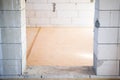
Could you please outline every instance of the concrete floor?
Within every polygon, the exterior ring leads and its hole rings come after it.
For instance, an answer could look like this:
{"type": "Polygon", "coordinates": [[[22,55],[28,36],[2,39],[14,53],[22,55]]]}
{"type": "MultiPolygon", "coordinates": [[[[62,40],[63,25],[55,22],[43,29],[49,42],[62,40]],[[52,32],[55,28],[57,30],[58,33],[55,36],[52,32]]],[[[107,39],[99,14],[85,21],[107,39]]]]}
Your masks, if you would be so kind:
{"type": "MultiPolygon", "coordinates": [[[[68,78],[64,79],[66,78],[62,79],[37,79],[31,78],[33,79],[5,79],[6,80],[120,80],[120,79],[95,79],[97,78],[93,79],[87,79],[89,78],[83,79],[66,79],[68,78]]],[[[5,80],[3,79],[1,79],[1,80],[5,80]]]]}
{"type": "Polygon", "coordinates": [[[48,27],[50,28],[44,27],[45,28],[41,27],[43,28],[27,28],[27,46],[27,65],[30,66],[92,66],[93,64],[93,29],[91,28],[84,28],[72,27],[68,28],[60,27],[57,28],[53,27],[48,27]]]}
{"type": "Polygon", "coordinates": [[[92,67],[72,67],[58,66],[29,66],[25,72],[25,76],[27,76],[29,78],[91,78],[88,76],[95,75],[93,71],[92,67]]]}

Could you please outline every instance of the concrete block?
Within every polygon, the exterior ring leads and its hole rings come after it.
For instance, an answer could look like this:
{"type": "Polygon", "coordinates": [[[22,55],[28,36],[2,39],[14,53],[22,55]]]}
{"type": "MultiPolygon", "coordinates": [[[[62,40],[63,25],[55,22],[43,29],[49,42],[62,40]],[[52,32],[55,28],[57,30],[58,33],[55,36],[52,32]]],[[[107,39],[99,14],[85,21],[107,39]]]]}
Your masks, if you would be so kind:
{"type": "Polygon", "coordinates": [[[120,29],[119,27],[118,39],[118,43],[120,43],[120,29]]]}
{"type": "Polygon", "coordinates": [[[21,37],[21,28],[0,28],[1,38],[0,44],[1,43],[21,43],[22,42],[21,37]]]}
{"type": "Polygon", "coordinates": [[[99,10],[99,0],[95,0],[95,9],[98,10],[99,10]]]}
{"type": "Polygon", "coordinates": [[[27,4],[30,3],[47,3],[47,0],[27,0],[27,4]]]}
{"type": "Polygon", "coordinates": [[[94,28],[94,42],[96,42],[97,44],[98,40],[98,28],[94,28]]]}
{"type": "Polygon", "coordinates": [[[89,19],[88,17],[87,21],[84,17],[85,16],[82,16],[78,18],[72,18],[72,23],[73,25],[78,24],[80,25],[78,26],[93,26],[93,22],[90,17],[89,19]]]}
{"type": "Polygon", "coordinates": [[[26,27],[26,12],[27,11],[23,10],[21,12],[20,20],[21,18],[20,24],[21,22],[21,27],[26,27]]]}
{"type": "Polygon", "coordinates": [[[30,20],[30,24],[32,24],[39,25],[39,26],[43,24],[45,25],[50,24],[50,19],[48,18],[29,18],[30,20]]]}
{"type": "Polygon", "coordinates": [[[21,70],[22,72],[21,67],[22,63],[21,65],[21,60],[0,60],[0,65],[3,65],[1,66],[0,66],[2,70],[1,72],[0,70],[1,74],[0,75],[21,75],[21,70]]]}
{"type": "Polygon", "coordinates": [[[87,20],[85,21],[93,21],[94,15],[94,14],[91,9],[91,11],[84,10],[82,10],[78,12],[78,17],[82,17],[80,18],[85,17],[83,18],[87,20]]]}
{"type": "Polygon", "coordinates": [[[63,3],[65,4],[57,4],[56,6],[56,10],[61,11],[61,10],[64,11],[62,10],[69,11],[73,10],[73,11],[77,10],[77,5],[76,5],[72,3],[65,3],[67,4],[63,3]]]}
{"type": "Polygon", "coordinates": [[[25,8],[25,0],[0,0],[0,10],[21,10],[25,8]]]}
{"type": "Polygon", "coordinates": [[[71,18],[51,18],[51,24],[54,25],[70,25],[71,23],[71,18]]]}
{"type": "Polygon", "coordinates": [[[25,56],[22,60],[22,73],[23,75],[25,71],[27,66],[26,62],[26,58],[25,56]]]}
{"type": "Polygon", "coordinates": [[[0,59],[22,59],[22,48],[21,50],[22,45],[20,44],[0,44],[0,49],[1,55],[0,59]]]}
{"type": "Polygon", "coordinates": [[[34,22],[30,23],[31,20],[32,19],[27,17],[26,20],[26,26],[28,27],[32,27],[30,26],[35,27],[36,27],[36,24],[32,23],[34,22]]]}
{"type": "Polygon", "coordinates": [[[21,27],[21,11],[0,11],[0,27],[21,27]]]}
{"type": "Polygon", "coordinates": [[[20,35],[21,39],[21,42],[25,42],[26,40],[26,24],[22,26],[21,29],[21,37],[20,35]]]}
{"type": "Polygon", "coordinates": [[[98,0],[100,1],[100,5],[98,6],[100,6],[100,10],[120,10],[119,3],[120,5],[120,0],[98,0]]]}
{"type": "Polygon", "coordinates": [[[93,69],[95,73],[96,74],[97,69],[96,71],[97,67],[97,58],[95,52],[94,54],[93,61],[94,61],[93,65],[93,69]]]}
{"type": "Polygon", "coordinates": [[[27,28],[30,23],[29,22],[29,18],[26,18],[26,24],[27,28]]]}
{"type": "Polygon", "coordinates": [[[48,3],[69,3],[71,1],[69,0],[48,0],[48,3]]]}
{"type": "Polygon", "coordinates": [[[117,60],[119,58],[118,54],[119,54],[117,50],[118,50],[118,45],[98,45],[98,53],[97,57],[100,61],[102,59],[106,60],[110,59],[108,60],[114,60],[112,59],[117,60]]]}
{"type": "Polygon", "coordinates": [[[97,19],[98,21],[99,19],[99,10],[96,9],[94,15],[94,26],[97,19]]]}
{"type": "Polygon", "coordinates": [[[118,43],[118,28],[99,28],[98,33],[98,43],[118,43]]]}
{"type": "Polygon", "coordinates": [[[22,54],[22,59],[26,58],[27,48],[26,44],[27,44],[25,40],[22,44],[22,52],[21,56],[22,54]]]}
{"type": "MultiPolygon", "coordinates": [[[[81,10],[92,11],[94,10],[94,4],[92,3],[80,3],[76,5],[77,7],[76,6],[77,10],[81,10]]],[[[91,0],[89,0],[89,1],[90,1],[91,0]]]]}
{"type": "Polygon", "coordinates": [[[98,45],[95,41],[94,43],[94,51],[93,51],[97,59],[98,51],[98,45]]]}
{"type": "MultiPolygon", "coordinates": [[[[57,12],[47,11],[39,11],[41,10],[35,12],[36,16],[36,18],[56,18],[57,16],[57,12]]],[[[28,17],[35,18],[31,16],[30,16],[28,17]]]]}
{"type": "Polygon", "coordinates": [[[119,17],[120,19],[120,11],[111,11],[110,24],[111,27],[120,27],[119,22],[120,22],[119,17]]]}
{"type": "Polygon", "coordinates": [[[102,27],[110,27],[110,15],[111,17],[110,11],[100,11],[99,14],[99,19],[101,28],[102,27]]]}
{"type": "Polygon", "coordinates": [[[37,4],[29,3],[27,4],[26,5],[26,10],[47,10],[52,11],[53,9],[53,8],[52,4],[43,4],[35,3],[37,4]],[[31,5],[32,5],[32,6],[31,7],[31,5]]]}
{"type": "Polygon", "coordinates": [[[107,75],[111,76],[109,75],[114,76],[119,75],[119,61],[106,61],[100,60],[102,61],[98,61],[97,64],[97,74],[98,76],[101,75],[99,76],[105,75],[103,76],[107,75]]]}
{"type": "Polygon", "coordinates": [[[120,44],[118,44],[118,55],[120,61],[120,44]]]}
{"type": "Polygon", "coordinates": [[[70,0],[71,3],[89,3],[91,1],[89,0],[70,0]]]}
{"type": "Polygon", "coordinates": [[[75,17],[73,18],[78,17],[78,12],[76,11],[57,11],[57,17],[62,18],[70,18],[75,17]]]}
{"type": "Polygon", "coordinates": [[[36,12],[37,12],[39,11],[27,10],[26,11],[26,18],[30,18],[34,17],[32,18],[36,17],[36,12]]]}

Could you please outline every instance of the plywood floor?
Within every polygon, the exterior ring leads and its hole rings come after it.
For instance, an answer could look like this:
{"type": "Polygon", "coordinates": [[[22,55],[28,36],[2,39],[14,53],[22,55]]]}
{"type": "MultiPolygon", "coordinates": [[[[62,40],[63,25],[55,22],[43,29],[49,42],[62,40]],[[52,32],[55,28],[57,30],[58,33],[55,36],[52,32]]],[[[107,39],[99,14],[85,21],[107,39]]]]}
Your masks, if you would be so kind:
{"type": "Polygon", "coordinates": [[[69,28],[59,27],[58,28],[52,27],[44,27],[39,28],[27,28],[27,65],[30,66],[92,66],[93,64],[93,29],[91,28],[78,28],[74,27],[69,28]]]}

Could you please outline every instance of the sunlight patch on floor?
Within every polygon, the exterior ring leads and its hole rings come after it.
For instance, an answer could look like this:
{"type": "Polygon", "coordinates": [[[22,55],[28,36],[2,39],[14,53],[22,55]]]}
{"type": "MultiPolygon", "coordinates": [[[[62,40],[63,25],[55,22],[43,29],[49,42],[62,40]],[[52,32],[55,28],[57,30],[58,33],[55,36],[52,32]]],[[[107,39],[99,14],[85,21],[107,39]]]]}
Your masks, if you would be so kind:
{"type": "MultiPolygon", "coordinates": [[[[42,27],[38,33],[37,37],[36,38],[33,43],[32,47],[30,51],[29,56],[27,60],[27,65],[32,66],[92,66],[93,64],[93,29],[91,28],[82,28],[74,27],[70,28],[58,27],[59,28],[51,27],[42,27]]],[[[34,30],[39,28],[27,28],[27,32],[30,32],[28,33],[27,34],[27,41],[29,45],[31,44],[29,40],[33,40],[34,37],[32,36],[31,38],[31,33],[35,35],[37,30],[34,30]]],[[[29,49],[29,46],[28,47],[29,49]]]]}

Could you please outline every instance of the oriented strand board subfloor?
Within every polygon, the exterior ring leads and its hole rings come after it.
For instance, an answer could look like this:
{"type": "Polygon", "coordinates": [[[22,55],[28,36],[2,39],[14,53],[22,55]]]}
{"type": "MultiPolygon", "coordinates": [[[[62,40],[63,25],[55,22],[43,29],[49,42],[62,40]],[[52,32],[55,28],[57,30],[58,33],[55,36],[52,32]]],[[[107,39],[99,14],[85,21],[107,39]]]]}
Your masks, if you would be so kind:
{"type": "Polygon", "coordinates": [[[92,66],[93,64],[93,29],[91,28],[80,28],[74,27],[70,28],[58,27],[59,28],[51,27],[43,27],[41,28],[27,28],[27,40],[28,44],[27,59],[27,65],[30,66],[92,66]]]}

